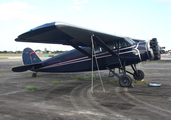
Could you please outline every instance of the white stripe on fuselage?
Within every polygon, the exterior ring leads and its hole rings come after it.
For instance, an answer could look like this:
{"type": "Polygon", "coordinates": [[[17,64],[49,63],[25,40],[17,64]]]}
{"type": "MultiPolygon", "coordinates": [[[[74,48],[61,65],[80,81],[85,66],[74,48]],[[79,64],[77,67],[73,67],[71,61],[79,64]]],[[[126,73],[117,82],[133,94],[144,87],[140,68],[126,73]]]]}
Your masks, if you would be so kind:
{"type": "Polygon", "coordinates": [[[142,63],[142,60],[140,52],[138,48],[139,44],[138,42],[137,45],[135,49],[138,51],[139,58],[142,63]]]}
{"type": "MultiPolygon", "coordinates": [[[[73,64],[86,61],[91,60],[91,58],[89,58],[86,56],[87,57],[83,57],[79,58],[66,61],[57,63],[43,67],[36,69],[34,70],[39,70],[49,68],[61,66],[72,64],[73,64]]],[[[107,55],[108,52],[104,52],[102,53],[98,53],[97,55],[97,59],[108,57],[113,56],[110,54],[107,55]],[[102,55],[104,56],[101,56],[102,55]]],[[[131,51],[121,52],[118,54],[125,54],[133,52],[133,50],[129,50],[131,51]]],[[[119,51],[131,48],[134,48],[135,46],[135,45],[130,47],[119,49],[119,51]]],[[[118,50],[113,50],[115,52],[118,50]]]]}

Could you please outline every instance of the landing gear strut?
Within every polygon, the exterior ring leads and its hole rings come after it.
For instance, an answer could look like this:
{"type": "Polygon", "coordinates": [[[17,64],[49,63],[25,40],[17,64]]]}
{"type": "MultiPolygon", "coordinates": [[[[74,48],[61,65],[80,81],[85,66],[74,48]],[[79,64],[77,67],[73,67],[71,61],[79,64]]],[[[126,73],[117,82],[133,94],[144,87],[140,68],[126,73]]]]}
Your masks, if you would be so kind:
{"type": "MultiPolygon", "coordinates": [[[[121,68],[123,75],[119,76],[112,70],[109,68],[108,68],[110,72],[112,72],[119,80],[119,85],[122,87],[134,87],[132,84],[132,78],[128,75],[126,75],[126,71],[127,72],[125,68],[125,63],[121,66],[122,70],[121,68]]],[[[121,63],[121,62],[120,61],[120,63],[121,63]]]]}
{"type": "Polygon", "coordinates": [[[132,64],[131,66],[134,72],[133,76],[135,80],[142,81],[140,80],[144,79],[144,75],[145,76],[143,71],[141,70],[137,70],[136,65],[135,63],[134,66],[132,64]]]}
{"type": "Polygon", "coordinates": [[[143,79],[144,79],[144,72],[141,70],[137,70],[136,65],[137,64],[131,65],[131,66],[134,72],[135,73],[132,73],[126,70],[125,68],[125,64],[121,64],[123,65],[121,68],[123,75],[119,76],[112,70],[109,68],[108,68],[110,72],[112,72],[114,76],[116,76],[119,80],[119,85],[122,87],[134,87],[132,83],[133,80],[132,79],[129,75],[125,74],[127,73],[131,74],[131,76],[132,74],[135,80],[139,80],[139,81],[143,79]]]}

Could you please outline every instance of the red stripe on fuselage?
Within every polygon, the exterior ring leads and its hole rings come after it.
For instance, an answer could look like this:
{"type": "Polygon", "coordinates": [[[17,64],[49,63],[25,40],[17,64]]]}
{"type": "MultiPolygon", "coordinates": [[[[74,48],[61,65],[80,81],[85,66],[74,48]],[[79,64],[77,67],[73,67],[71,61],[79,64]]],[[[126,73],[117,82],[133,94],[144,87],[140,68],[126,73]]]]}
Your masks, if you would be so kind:
{"type": "Polygon", "coordinates": [[[35,53],[36,52],[31,52],[30,55],[35,53]]]}

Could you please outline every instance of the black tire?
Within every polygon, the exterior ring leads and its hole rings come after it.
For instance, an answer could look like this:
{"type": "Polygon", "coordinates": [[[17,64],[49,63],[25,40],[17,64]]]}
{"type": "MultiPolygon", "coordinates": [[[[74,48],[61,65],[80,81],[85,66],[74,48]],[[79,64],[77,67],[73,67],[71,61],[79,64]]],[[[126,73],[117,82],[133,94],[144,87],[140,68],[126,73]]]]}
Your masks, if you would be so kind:
{"type": "Polygon", "coordinates": [[[122,87],[130,87],[132,83],[132,78],[128,75],[122,75],[121,77],[120,75],[119,81],[119,85],[122,87]]]}
{"type": "Polygon", "coordinates": [[[36,77],[37,75],[37,73],[32,73],[32,77],[36,77]]]}
{"type": "Polygon", "coordinates": [[[137,74],[138,73],[137,75],[135,72],[133,76],[135,80],[142,81],[140,80],[144,79],[144,75],[145,76],[143,71],[141,70],[137,70],[137,74]]]}

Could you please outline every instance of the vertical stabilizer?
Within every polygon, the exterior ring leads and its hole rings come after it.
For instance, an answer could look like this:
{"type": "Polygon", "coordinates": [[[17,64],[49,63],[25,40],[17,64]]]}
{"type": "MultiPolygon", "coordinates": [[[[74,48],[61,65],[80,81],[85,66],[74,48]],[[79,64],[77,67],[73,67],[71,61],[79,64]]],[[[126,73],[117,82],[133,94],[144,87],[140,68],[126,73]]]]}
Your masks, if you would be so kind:
{"type": "Polygon", "coordinates": [[[22,55],[23,63],[24,65],[28,65],[32,64],[41,63],[42,61],[37,55],[31,48],[25,48],[23,51],[22,55]]]}

